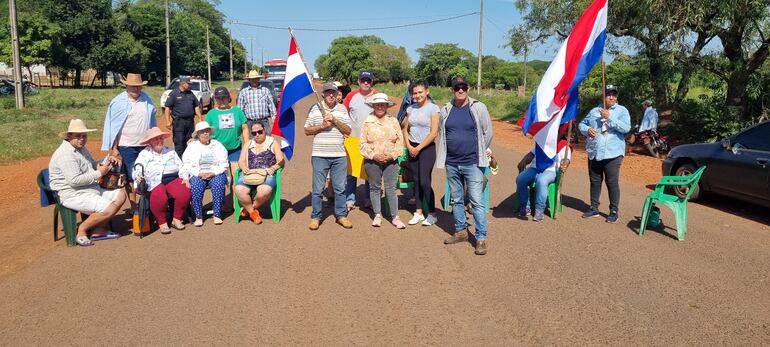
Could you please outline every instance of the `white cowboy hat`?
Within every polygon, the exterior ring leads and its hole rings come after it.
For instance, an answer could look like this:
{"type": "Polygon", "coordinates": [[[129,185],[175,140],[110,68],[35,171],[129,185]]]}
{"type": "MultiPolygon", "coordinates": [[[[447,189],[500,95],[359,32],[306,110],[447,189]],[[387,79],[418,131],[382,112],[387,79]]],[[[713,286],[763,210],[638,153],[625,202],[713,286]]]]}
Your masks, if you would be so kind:
{"type": "Polygon", "coordinates": [[[261,79],[264,77],[255,70],[250,70],[246,77],[246,79],[261,79]]]}
{"type": "Polygon", "coordinates": [[[368,106],[373,107],[374,104],[388,104],[389,107],[395,105],[395,103],[389,100],[388,96],[384,93],[376,93],[365,102],[368,106]]]}
{"type": "Polygon", "coordinates": [[[206,129],[211,129],[211,133],[213,133],[217,130],[214,127],[210,126],[210,124],[206,121],[201,121],[196,124],[192,136],[193,139],[197,139],[198,135],[199,132],[206,129]]]}
{"type": "Polygon", "coordinates": [[[72,119],[69,123],[67,131],[61,132],[60,131],[59,136],[63,138],[69,133],[86,133],[95,131],[98,129],[91,129],[87,128],[83,120],[79,119],[72,119]]]}

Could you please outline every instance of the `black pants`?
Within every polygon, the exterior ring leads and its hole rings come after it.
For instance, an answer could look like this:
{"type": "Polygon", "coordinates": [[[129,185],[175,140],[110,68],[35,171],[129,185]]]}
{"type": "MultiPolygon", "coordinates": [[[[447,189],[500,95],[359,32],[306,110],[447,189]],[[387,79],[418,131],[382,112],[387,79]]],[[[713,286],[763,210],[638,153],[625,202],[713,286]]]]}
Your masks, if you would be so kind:
{"type": "Polygon", "coordinates": [[[173,118],[173,124],[172,131],[173,135],[172,139],[174,144],[175,150],[180,157],[181,158],[183,154],[186,149],[188,140],[190,139],[194,130],[195,123],[193,118],[173,118]]]}
{"type": "Polygon", "coordinates": [[[598,209],[602,186],[601,185],[604,179],[608,190],[610,203],[610,211],[618,212],[620,199],[619,174],[623,159],[623,155],[614,158],[602,160],[588,160],[590,184],[590,192],[591,208],[598,209]]]}
{"type": "MultiPolygon", "coordinates": [[[[436,161],[436,151],[435,144],[431,144],[426,147],[415,157],[409,157],[409,168],[413,175],[415,182],[415,198],[417,207],[422,209],[422,200],[427,199],[428,211],[422,211],[425,213],[435,213],[435,195],[432,186],[432,171],[436,161]]],[[[413,148],[420,144],[409,141],[413,148]]]]}

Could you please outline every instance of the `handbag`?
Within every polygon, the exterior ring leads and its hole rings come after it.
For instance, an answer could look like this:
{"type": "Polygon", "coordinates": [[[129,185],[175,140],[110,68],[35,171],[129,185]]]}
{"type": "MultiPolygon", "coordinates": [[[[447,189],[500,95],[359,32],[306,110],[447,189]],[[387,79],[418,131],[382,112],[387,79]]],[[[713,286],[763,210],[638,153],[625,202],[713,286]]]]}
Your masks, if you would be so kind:
{"type": "MultiPolygon", "coordinates": [[[[100,187],[109,190],[124,188],[128,180],[127,173],[123,165],[116,167],[113,165],[109,172],[104,175],[100,178],[98,183],[100,187]]],[[[118,149],[119,139],[128,117],[127,115],[123,123],[114,140],[110,152],[118,152],[116,158],[122,162],[122,157],[118,149]]]]}
{"type": "Polygon", "coordinates": [[[243,182],[248,185],[259,185],[264,183],[268,175],[267,169],[255,169],[248,174],[243,176],[243,182]]]}

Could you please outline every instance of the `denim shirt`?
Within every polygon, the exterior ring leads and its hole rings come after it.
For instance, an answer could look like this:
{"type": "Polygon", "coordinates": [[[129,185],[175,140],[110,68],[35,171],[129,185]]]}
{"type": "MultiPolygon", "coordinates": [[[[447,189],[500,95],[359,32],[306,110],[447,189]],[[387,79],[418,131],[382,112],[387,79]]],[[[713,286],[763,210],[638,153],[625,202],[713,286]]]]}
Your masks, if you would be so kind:
{"type": "MultiPolygon", "coordinates": [[[[129,101],[127,92],[124,91],[115,97],[110,103],[107,109],[105,117],[101,151],[106,151],[111,148],[114,140],[124,123],[128,114],[132,107],[132,103],[129,101]]],[[[156,114],[156,109],[151,99],[148,94],[142,91],[137,101],[146,102],[147,108],[147,115],[149,119],[147,120],[148,128],[157,127],[156,114]]]]}
{"type": "Polygon", "coordinates": [[[650,130],[656,131],[657,129],[658,118],[659,118],[658,114],[654,108],[650,106],[645,110],[643,118],[640,125],[639,132],[650,130]]]}
{"type": "Polygon", "coordinates": [[[630,116],[628,110],[619,104],[615,104],[608,109],[610,114],[606,123],[608,129],[603,134],[601,130],[602,126],[601,116],[599,112],[602,107],[598,106],[591,110],[585,118],[580,122],[579,127],[580,133],[587,137],[586,147],[586,151],[590,160],[602,160],[614,158],[625,155],[625,139],[624,135],[630,130],[630,116]],[[588,136],[588,129],[593,127],[596,131],[596,135],[593,139],[588,136]]]}

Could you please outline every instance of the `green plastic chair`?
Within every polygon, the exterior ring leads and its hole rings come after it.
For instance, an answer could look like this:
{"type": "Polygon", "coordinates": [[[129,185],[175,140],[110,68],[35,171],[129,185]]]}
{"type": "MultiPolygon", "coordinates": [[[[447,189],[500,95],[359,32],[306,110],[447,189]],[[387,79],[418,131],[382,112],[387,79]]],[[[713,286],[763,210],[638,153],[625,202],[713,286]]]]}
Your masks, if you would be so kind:
{"type": "MultiPolygon", "coordinates": [[[[396,189],[403,189],[412,188],[416,185],[414,181],[403,181],[403,176],[405,169],[401,166],[402,162],[408,161],[408,151],[405,147],[403,154],[397,158],[397,164],[399,165],[398,180],[396,184],[396,189]]],[[[381,197],[382,215],[385,217],[391,217],[389,213],[390,209],[387,199],[384,195],[381,197]]],[[[421,202],[423,211],[428,211],[428,204],[426,198],[423,198],[421,202]]]]}
{"type": "MultiPolygon", "coordinates": [[[[486,213],[490,213],[489,195],[489,191],[491,183],[489,172],[489,167],[485,167],[484,174],[486,178],[486,182],[485,187],[483,192],[484,196],[484,202],[486,213]]],[[[451,212],[450,199],[451,195],[451,191],[449,185],[448,180],[445,179],[445,192],[443,200],[443,209],[448,212],[451,212]]]]}
{"type": "Polygon", "coordinates": [[[650,220],[649,216],[656,204],[661,204],[671,208],[675,216],[678,240],[684,240],[687,230],[688,209],[687,203],[699,180],[707,166],[703,166],[692,174],[687,176],[663,176],[660,181],[655,185],[655,190],[648,195],[643,206],[639,236],[643,235],[650,220]],[[672,187],[675,186],[688,186],[686,197],[682,198],[675,195],[667,194],[664,191],[666,187],[672,187]]]}
{"type": "Polygon", "coordinates": [[[63,206],[57,193],[50,188],[45,173],[48,169],[46,168],[39,172],[36,179],[38,187],[46,194],[49,200],[53,199],[55,202],[55,206],[53,214],[53,236],[54,242],[59,240],[58,234],[59,226],[58,222],[61,215],[61,218],[66,240],[68,246],[76,246],[77,222],[77,213],[76,211],[63,206]]]}
{"type": "MultiPolygon", "coordinates": [[[[275,172],[276,186],[269,201],[272,218],[275,224],[278,224],[281,218],[280,212],[281,192],[281,174],[284,168],[280,168],[275,172]]],[[[241,216],[241,207],[236,195],[233,193],[234,218],[236,223],[239,223],[241,216]]],[[[234,174],[233,182],[236,182],[240,178],[241,172],[240,168],[237,168],[234,174]]],[[[256,189],[251,192],[251,197],[253,200],[256,194],[256,189]]]]}
{"type": "MultiPolygon", "coordinates": [[[[556,219],[557,213],[561,213],[563,210],[562,198],[561,193],[559,190],[560,185],[559,184],[562,174],[561,170],[557,170],[556,179],[548,185],[548,195],[547,202],[550,219],[556,219]]],[[[530,207],[535,205],[535,189],[536,183],[533,181],[529,186],[530,207]]],[[[516,213],[520,208],[519,200],[516,192],[513,196],[514,202],[514,212],[516,213]]]]}

